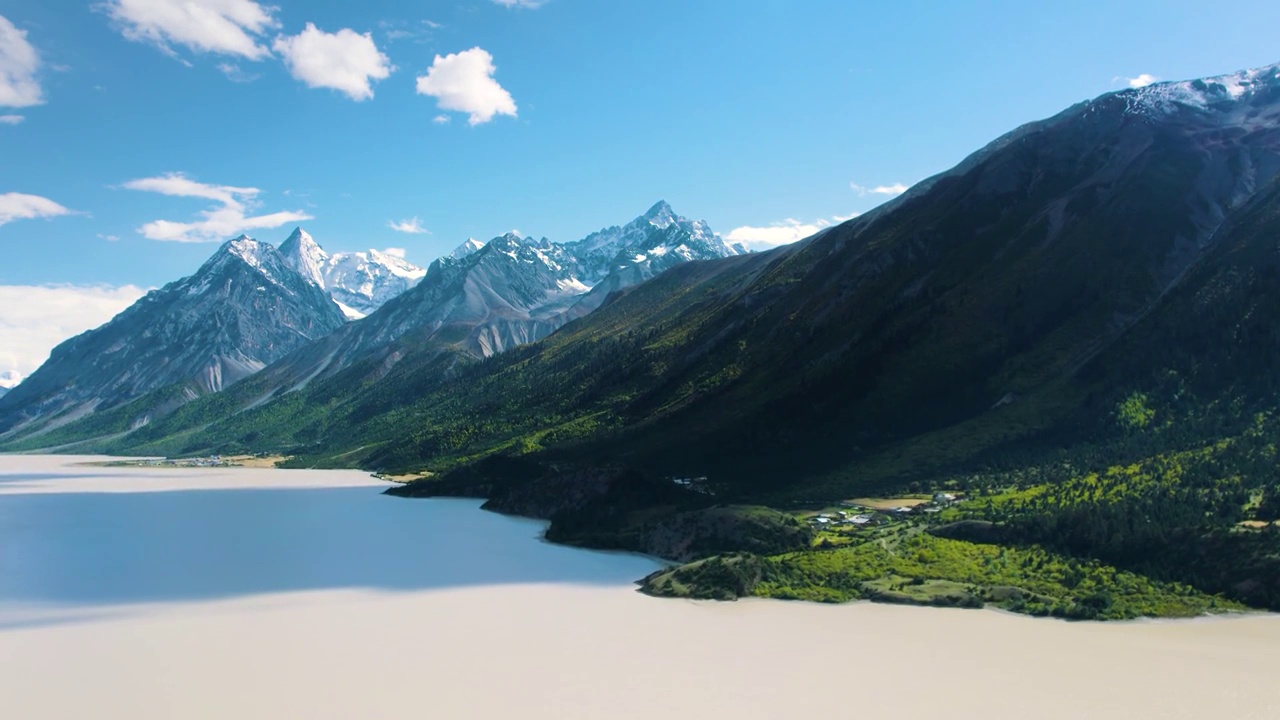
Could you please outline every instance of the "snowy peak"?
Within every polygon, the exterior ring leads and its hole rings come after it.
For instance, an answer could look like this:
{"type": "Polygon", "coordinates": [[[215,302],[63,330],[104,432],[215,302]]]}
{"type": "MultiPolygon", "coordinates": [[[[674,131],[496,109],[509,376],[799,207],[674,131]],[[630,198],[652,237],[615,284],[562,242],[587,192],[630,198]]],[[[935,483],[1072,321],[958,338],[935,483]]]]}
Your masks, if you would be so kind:
{"type": "Polygon", "coordinates": [[[0,389],[8,390],[13,388],[20,384],[23,378],[21,374],[15,371],[10,370],[8,371],[0,372],[0,389]]]}
{"type": "Polygon", "coordinates": [[[61,343],[38,370],[5,395],[0,410],[0,432],[43,422],[64,412],[92,412],[111,409],[162,388],[182,388],[172,397],[190,399],[202,393],[218,392],[307,343],[342,326],[345,320],[329,295],[288,266],[276,247],[242,235],[223,244],[194,274],[153,291],[102,326],[61,343]]]}
{"type": "Polygon", "coordinates": [[[705,221],[694,221],[677,214],[666,201],[659,201],[644,214],[623,227],[606,228],[579,241],[564,246],[579,258],[583,272],[582,280],[593,285],[612,273],[634,266],[645,265],[645,274],[660,272],[675,263],[691,260],[706,260],[742,254],[741,248],[728,245],[712,231],[705,221]]]}
{"type": "Polygon", "coordinates": [[[1202,110],[1222,108],[1229,109],[1237,103],[1251,100],[1269,91],[1274,92],[1280,89],[1280,63],[1269,66],[1241,71],[1225,75],[1184,81],[1159,82],[1134,90],[1121,91],[1129,100],[1128,109],[1131,114],[1145,115],[1171,113],[1181,106],[1202,110]]]}
{"type": "Polygon", "coordinates": [[[191,279],[211,276],[222,269],[239,265],[245,265],[260,274],[274,281],[272,267],[280,264],[282,260],[274,247],[256,240],[244,234],[223,244],[219,249],[191,279]]]}
{"type": "Polygon", "coordinates": [[[410,263],[400,256],[375,250],[329,254],[303,228],[297,228],[280,246],[279,250],[286,264],[315,285],[328,292],[349,319],[359,319],[371,313],[387,301],[412,287],[426,274],[426,270],[410,263]]]}
{"type": "MultiPolygon", "coordinates": [[[[391,274],[413,280],[419,280],[426,274],[426,270],[409,262],[401,255],[371,249],[368,253],[369,262],[385,267],[391,274]]],[[[363,253],[352,253],[356,255],[363,255],[363,253]]]]}
{"type": "Polygon", "coordinates": [[[674,212],[672,208],[664,199],[657,203],[644,214],[641,219],[648,221],[649,224],[659,228],[664,229],[681,220],[674,212]]]}
{"type": "Polygon", "coordinates": [[[323,269],[331,257],[319,245],[309,233],[298,226],[293,232],[280,246],[279,250],[288,265],[312,282],[325,289],[326,285],[323,269]]]}
{"type": "Polygon", "coordinates": [[[477,252],[485,246],[485,243],[475,238],[469,238],[454,250],[448,257],[456,260],[460,260],[477,252]]]}

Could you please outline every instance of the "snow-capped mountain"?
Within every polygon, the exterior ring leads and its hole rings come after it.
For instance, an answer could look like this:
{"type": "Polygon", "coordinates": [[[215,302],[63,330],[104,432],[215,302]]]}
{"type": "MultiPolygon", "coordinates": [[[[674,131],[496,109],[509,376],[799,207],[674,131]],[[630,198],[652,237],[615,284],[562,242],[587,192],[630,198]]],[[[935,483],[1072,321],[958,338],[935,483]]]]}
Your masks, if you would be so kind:
{"type": "Polygon", "coordinates": [[[457,260],[464,258],[478,251],[484,247],[486,243],[474,238],[469,238],[451,253],[448,257],[457,260]]]}
{"type": "Polygon", "coordinates": [[[426,271],[393,254],[375,251],[328,254],[303,228],[297,228],[279,248],[287,263],[301,274],[329,293],[349,318],[356,319],[366,316],[394,297],[406,291],[422,279],[426,271]]]}
{"type": "Polygon", "coordinates": [[[681,262],[729,257],[746,251],[727,244],[702,221],[693,221],[676,214],[666,202],[660,202],[639,218],[623,226],[607,228],[576,242],[558,243],[509,233],[483,244],[471,238],[453,252],[435,261],[417,286],[388,301],[380,310],[310,345],[269,368],[254,384],[256,391],[293,388],[332,375],[361,360],[375,360],[382,372],[398,362],[408,352],[431,354],[450,350],[482,358],[543,338],[570,321],[586,315],[603,304],[612,292],[640,283],[681,262]]]}
{"type": "Polygon", "coordinates": [[[576,242],[567,244],[565,248],[577,258],[583,281],[592,286],[614,271],[639,265],[645,265],[657,272],[684,261],[745,254],[746,250],[740,246],[730,246],[710,229],[705,221],[692,221],[677,215],[668,203],[661,201],[640,217],[625,226],[606,228],[576,242]]]}
{"type": "MultiPolygon", "coordinates": [[[[406,297],[387,318],[408,311],[412,316],[426,309],[427,315],[414,321],[374,322],[394,328],[430,327],[451,329],[448,335],[463,334],[455,344],[467,353],[486,357],[544,337],[559,327],[598,308],[611,292],[640,283],[679,263],[732,256],[742,252],[713,233],[705,222],[679,217],[666,202],[659,202],[643,215],[624,226],[607,228],[576,242],[556,243],[544,238],[536,240],[510,232],[482,246],[472,238],[449,255],[438,260],[428,274],[441,272],[441,283],[431,283],[432,287],[447,285],[452,291],[437,298],[431,292],[422,295],[434,298],[424,305],[416,293],[406,297]]],[[[375,344],[398,340],[398,333],[381,331],[375,344]]]]}
{"type": "Polygon", "coordinates": [[[208,392],[218,392],[307,343],[342,326],[345,320],[337,305],[320,288],[292,268],[274,246],[242,236],[224,244],[194,275],[149,293],[105,325],[59,344],[45,364],[0,400],[0,433],[37,421],[65,422],[95,411],[107,410],[161,388],[178,385],[186,399],[208,392]]]}
{"type": "Polygon", "coordinates": [[[1260,94],[1270,93],[1273,97],[1280,84],[1280,63],[1269,66],[1247,70],[1220,76],[1184,81],[1158,82],[1136,90],[1120,93],[1128,103],[1126,111],[1131,114],[1148,116],[1153,118],[1176,111],[1179,107],[1203,110],[1216,109],[1220,110],[1233,103],[1247,103],[1260,94]]]}

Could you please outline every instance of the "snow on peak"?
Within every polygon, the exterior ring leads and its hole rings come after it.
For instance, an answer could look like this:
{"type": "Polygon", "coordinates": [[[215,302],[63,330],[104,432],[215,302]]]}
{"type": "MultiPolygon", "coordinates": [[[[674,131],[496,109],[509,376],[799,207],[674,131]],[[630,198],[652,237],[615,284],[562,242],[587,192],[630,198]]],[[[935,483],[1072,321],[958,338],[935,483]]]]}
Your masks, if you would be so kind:
{"type": "MultiPolygon", "coordinates": [[[[369,260],[372,264],[382,266],[391,274],[398,277],[406,278],[416,281],[425,276],[426,270],[407,261],[403,257],[374,249],[369,249],[368,254],[369,260]]],[[[358,255],[363,253],[355,253],[358,255]]]]}
{"type": "Polygon", "coordinates": [[[1126,110],[1131,114],[1148,115],[1155,113],[1165,114],[1171,112],[1179,105],[1203,110],[1226,103],[1232,103],[1251,98],[1262,89],[1280,84],[1280,63],[1224,75],[1192,80],[1153,83],[1144,87],[1122,92],[1129,100],[1126,110]]]}
{"type": "Polygon", "coordinates": [[[647,221],[652,225],[661,229],[664,229],[681,220],[674,212],[671,206],[664,200],[659,200],[642,218],[647,221]]]}
{"type": "Polygon", "coordinates": [[[0,388],[6,389],[11,389],[17,386],[23,380],[23,376],[16,371],[10,370],[8,371],[0,372],[0,388]]]}
{"type": "Polygon", "coordinates": [[[260,269],[262,262],[262,246],[258,241],[246,235],[242,235],[229,241],[223,246],[223,250],[228,254],[239,258],[251,266],[260,269]]]}
{"type": "Polygon", "coordinates": [[[279,248],[287,264],[307,279],[321,288],[326,290],[326,283],[324,275],[324,267],[331,257],[324,251],[309,233],[298,226],[279,248]]]}
{"type": "Polygon", "coordinates": [[[457,260],[464,258],[478,251],[484,247],[486,243],[474,238],[469,238],[454,250],[448,257],[457,260]]]}
{"type": "Polygon", "coordinates": [[[396,255],[372,249],[359,252],[344,252],[329,254],[303,228],[297,228],[280,247],[280,251],[288,265],[314,284],[327,291],[348,318],[357,319],[371,313],[387,301],[413,286],[426,274],[426,270],[411,263],[396,255]]]}

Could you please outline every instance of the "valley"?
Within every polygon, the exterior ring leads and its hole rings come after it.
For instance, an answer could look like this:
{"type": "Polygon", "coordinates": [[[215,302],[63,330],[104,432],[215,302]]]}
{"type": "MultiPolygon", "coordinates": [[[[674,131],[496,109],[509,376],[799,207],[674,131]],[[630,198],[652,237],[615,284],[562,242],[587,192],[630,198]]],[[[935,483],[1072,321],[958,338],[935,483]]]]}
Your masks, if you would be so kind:
{"type": "Polygon", "coordinates": [[[325,325],[216,387],[153,383],[67,410],[54,403],[71,391],[50,380],[89,340],[73,339],[43,368],[0,401],[0,449],[179,457],[278,454],[293,468],[354,468],[417,479],[388,492],[406,497],[483,497],[489,510],[549,520],[548,540],[585,547],[638,551],[680,563],[644,582],[651,594],[724,599],[751,597],[981,606],[1073,619],[1124,619],[1280,609],[1280,478],[1275,471],[1280,349],[1272,319],[1280,306],[1280,65],[1216,77],[1116,91],[1021,127],[870,212],[770,252],[748,253],[660,202],[635,220],[566,244],[509,233],[485,243],[468,241],[362,319],[345,319],[302,258],[319,257],[305,232],[289,239],[289,274],[298,296],[321,297],[325,325]],[[866,526],[830,528],[808,518],[851,498],[941,495],[964,496],[965,502],[889,519],[873,505],[866,526]]]}

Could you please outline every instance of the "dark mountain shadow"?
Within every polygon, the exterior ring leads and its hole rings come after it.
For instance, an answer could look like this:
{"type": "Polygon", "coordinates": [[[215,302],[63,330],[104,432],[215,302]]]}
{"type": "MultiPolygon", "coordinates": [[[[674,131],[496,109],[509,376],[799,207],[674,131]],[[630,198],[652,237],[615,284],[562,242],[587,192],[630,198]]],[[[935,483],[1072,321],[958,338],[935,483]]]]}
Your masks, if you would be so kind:
{"type": "Polygon", "coordinates": [[[68,608],[156,602],[222,599],[261,594],[330,589],[429,590],[505,584],[562,583],[604,586],[630,584],[658,567],[653,560],[633,555],[590,552],[540,542],[543,523],[478,512],[478,501],[454,500],[411,501],[383,496],[378,488],[335,489],[241,489],[112,494],[93,493],[0,495],[0,605],[56,604],[68,608]]]}

